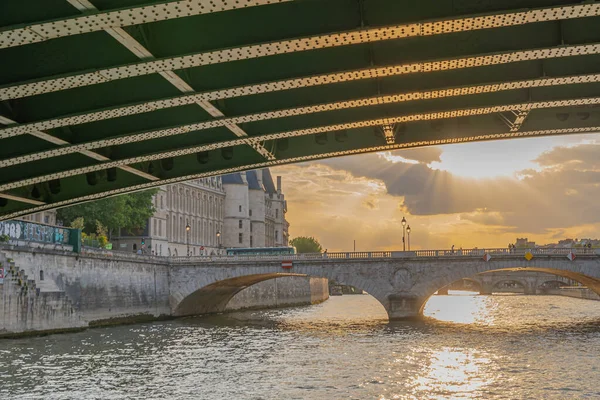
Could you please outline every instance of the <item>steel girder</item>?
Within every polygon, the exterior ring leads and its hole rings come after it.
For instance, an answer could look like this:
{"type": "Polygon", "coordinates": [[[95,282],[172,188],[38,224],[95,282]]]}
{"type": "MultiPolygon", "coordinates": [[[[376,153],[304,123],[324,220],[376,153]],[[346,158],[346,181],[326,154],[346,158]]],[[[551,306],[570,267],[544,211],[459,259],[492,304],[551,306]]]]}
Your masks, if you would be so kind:
{"type": "Polygon", "coordinates": [[[448,143],[595,132],[600,128],[600,2],[536,0],[483,1],[479,0],[211,0],[151,1],[143,0],[6,0],[0,6],[0,219],[199,177],[336,156],[448,143]]]}

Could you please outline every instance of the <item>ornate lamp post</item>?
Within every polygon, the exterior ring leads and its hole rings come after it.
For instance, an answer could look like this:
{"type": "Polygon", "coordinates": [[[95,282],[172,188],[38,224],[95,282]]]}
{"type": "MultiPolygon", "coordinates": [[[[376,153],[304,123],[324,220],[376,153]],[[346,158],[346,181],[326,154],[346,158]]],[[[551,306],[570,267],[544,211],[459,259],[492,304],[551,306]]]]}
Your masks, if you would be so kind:
{"type": "Polygon", "coordinates": [[[186,229],[187,247],[187,256],[190,257],[190,234],[191,228],[189,224],[187,224],[185,228],[186,229]]]}
{"type": "Polygon", "coordinates": [[[406,251],[406,244],[405,240],[406,232],[406,226],[407,222],[405,218],[403,217],[401,221],[401,223],[403,227],[403,238],[402,236],[403,244],[403,251],[406,251]]]}
{"type": "Polygon", "coordinates": [[[411,229],[409,224],[406,229],[407,235],[408,247],[408,251],[410,251],[410,235],[411,229]]]}

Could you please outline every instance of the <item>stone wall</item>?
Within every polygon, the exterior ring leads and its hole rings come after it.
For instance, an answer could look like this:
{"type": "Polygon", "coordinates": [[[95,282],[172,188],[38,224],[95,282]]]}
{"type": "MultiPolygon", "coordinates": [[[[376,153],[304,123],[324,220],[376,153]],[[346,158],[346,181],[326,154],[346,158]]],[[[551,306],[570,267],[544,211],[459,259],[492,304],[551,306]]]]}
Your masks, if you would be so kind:
{"type": "Polygon", "coordinates": [[[329,296],[328,291],[328,280],[324,278],[298,277],[282,277],[261,282],[243,289],[230,300],[226,307],[226,311],[230,311],[244,309],[255,309],[272,308],[316,304],[327,300],[329,296]]]}
{"type": "MultiPolygon", "coordinates": [[[[170,301],[170,269],[166,258],[113,253],[77,254],[69,251],[13,246],[1,246],[0,259],[8,275],[0,286],[0,336],[10,336],[16,333],[54,332],[103,325],[136,322],[174,316],[170,301]]],[[[328,299],[327,278],[286,277],[265,281],[241,291],[232,301],[228,309],[281,307],[317,303],[328,299]]]]}
{"type": "Polygon", "coordinates": [[[587,288],[568,287],[570,288],[550,289],[544,289],[540,291],[541,294],[552,295],[556,295],[592,300],[600,300],[600,296],[591,290],[587,288]]]}
{"type": "Polygon", "coordinates": [[[62,292],[41,292],[33,280],[21,271],[16,270],[13,263],[9,263],[4,257],[0,262],[7,272],[3,284],[0,284],[0,336],[9,335],[16,332],[37,331],[58,331],[83,327],[85,323],[78,318],[68,297],[62,292]]]}
{"type": "Polygon", "coordinates": [[[3,247],[1,251],[5,257],[13,260],[16,270],[20,271],[30,281],[29,285],[39,289],[39,295],[30,289],[28,296],[23,296],[12,283],[4,282],[1,308],[8,308],[12,311],[6,313],[0,328],[12,332],[31,330],[50,330],[139,321],[170,315],[168,279],[168,265],[156,258],[146,257],[133,257],[129,260],[114,260],[107,255],[81,256],[71,252],[55,251],[51,252],[46,249],[43,253],[16,247],[3,247]],[[14,312],[15,303],[24,305],[28,300],[27,311],[29,322],[23,323],[24,311],[14,312]],[[66,320],[59,314],[64,311],[58,304],[59,299],[63,299],[67,308],[72,311],[66,320]],[[51,301],[58,312],[38,307],[51,301]]]}

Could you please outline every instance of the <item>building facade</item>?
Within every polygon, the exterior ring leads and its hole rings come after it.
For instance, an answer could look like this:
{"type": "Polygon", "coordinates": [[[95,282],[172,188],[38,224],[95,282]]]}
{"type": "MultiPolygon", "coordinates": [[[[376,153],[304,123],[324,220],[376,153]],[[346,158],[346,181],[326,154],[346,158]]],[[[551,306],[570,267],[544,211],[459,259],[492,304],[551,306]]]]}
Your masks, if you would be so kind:
{"type": "Polygon", "coordinates": [[[289,238],[288,232],[289,224],[285,218],[287,211],[287,205],[281,186],[281,177],[277,177],[277,187],[273,181],[269,168],[226,175],[222,177],[223,186],[225,191],[225,212],[223,236],[223,245],[228,248],[235,247],[276,247],[287,246],[289,238]]]}
{"type": "Polygon", "coordinates": [[[57,225],[56,214],[56,210],[48,210],[40,212],[21,217],[19,219],[27,221],[36,223],[40,223],[50,225],[57,225]]]}
{"type": "Polygon", "coordinates": [[[268,169],[238,173],[217,177],[199,179],[161,187],[153,199],[156,210],[144,229],[136,232],[121,232],[119,237],[113,238],[113,249],[134,252],[141,250],[145,253],[167,256],[185,256],[223,254],[226,248],[237,247],[264,247],[287,246],[289,225],[285,219],[287,207],[281,188],[281,178],[278,177],[276,187],[268,169]]]}

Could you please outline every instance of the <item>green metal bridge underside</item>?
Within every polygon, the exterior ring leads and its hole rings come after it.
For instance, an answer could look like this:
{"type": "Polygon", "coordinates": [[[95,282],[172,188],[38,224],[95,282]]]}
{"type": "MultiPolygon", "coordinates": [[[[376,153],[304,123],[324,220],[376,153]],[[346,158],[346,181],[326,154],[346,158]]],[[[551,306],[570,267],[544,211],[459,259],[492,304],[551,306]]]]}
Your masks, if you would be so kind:
{"type": "Polygon", "coordinates": [[[188,179],[343,155],[449,143],[600,131],[600,3],[547,0],[197,0],[148,2],[139,0],[3,0],[0,7],[0,219],[188,179]]]}

